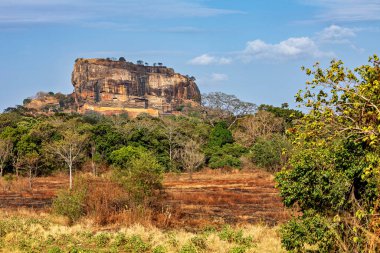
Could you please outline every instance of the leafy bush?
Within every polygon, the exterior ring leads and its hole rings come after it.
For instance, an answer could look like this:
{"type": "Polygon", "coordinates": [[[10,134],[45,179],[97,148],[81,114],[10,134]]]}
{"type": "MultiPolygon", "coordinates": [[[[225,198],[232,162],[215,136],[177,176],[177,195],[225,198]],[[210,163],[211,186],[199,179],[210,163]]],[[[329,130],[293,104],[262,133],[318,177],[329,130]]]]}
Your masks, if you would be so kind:
{"type": "Polygon", "coordinates": [[[279,170],[283,166],[284,166],[287,160],[289,150],[290,150],[291,146],[290,142],[285,138],[287,137],[277,134],[273,134],[269,139],[259,138],[254,144],[251,149],[251,153],[250,155],[252,160],[256,165],[271,171],[275,171],[279,170]]]}
{"type": "Polygon", "coordinates": [[[127,239],[127,243],[126,241],[125,248],[126,252],[137,253],[142,253],[147,252],[150,250],[150,246],[149,244],[144,242],[140,236],[134,235],[128,238],[127,239]]]}
{"type": "Polygon", "coordinates": [[[240,246],[236,246],[234,247],[228,251],[230,252],[228,253],[244,253],[248,250],[244,247],[240,246]]]}
{"type": "Polygon", "coordinates": [[[167,251],[164,246],[160,245],[158,246],[156,246],[153,250],[152,252],[155,253],[166,253],[167,251]]]}
{"type": "Polygon", "coordinates": [[[235,243],[246,248],[250,248],[254,246],[252,237],[248,236],[249,237],[244,237],[243,232],[242,230],[235,231],[229,226],[225,226],[219,233],[219,237],[220,239],[231,243],[235,243]]]}
{"type": "Polygon", "coordinates": [[[55,246],[51,248],[48,250],[48,253],[63,253],[63,252],[59,247],[55,246]]]}
{"type": "Polygon", "coordinates": [[[197,249],[195,245],[192,243],[190,242],[188,243],[183,246],[182,247],[179,252],[180,253],[198,253],[197,249]]]}
{"type": "Polygon", "coordinates": [[[126,239],[125,234],[121,233],[118,233],[115,237],[113,243],[114,246],[119,247],[123,245],[127,242],[127,237],[126,239]]]}
{"type": "Polygon", "coordinates": [[[218,122],[211,131],[210,135],[209,140],[208,146],[211,148],[217,147],[221,147],[226,144],[229,143],[233,143],[233,137],[231,132],[228,128],[226,122],[218,122]]]}
{"type": "Polygon", "coordinates": [[[237,167],[237,168],[241,166],[241,162],[240,158],[247,150],[243,147],[238,144],[234,143],[236,144],[226,144],[223,146],[219,148],[209,149],[207,151],[210,156],[209,163],[208,163],[211,168],[235,167],[237,167]]]}
{"type": "Polygon", "coordinates": [[[149,203],[154,194],[155,190],[160,190],[162,187],[163,174],[163,169],[162,167],[155,158],[153,154],[149,152],[144,152],[139,154],[139,157],[133,158],[129,163],[128,168],[124,169],[118,169],[115,173],[115,178],[118,182],[122,184],[128,192],[130,196],[132,201],[136,204],[149,203]]]}
{"type": "Polygon", "coordinates": [[[85,210],[84,208],[85,200],[88,188],[88,184],[82,177],[74,181],[74,185],[72,190],[62,190],[58,192],[57,197],[53,200],[52,207],[53,212],[56,214],[65,216],[69,218],[71,222],[75,222],[77,220],[83,215],[85,210]]]}
{"type": "Polygon", "coordinates": [[[340,250],[334,246],[335,242],[335,237],[332,231],[329,227],[330,226],[329,222],[319,215],[313,212],[309,212],[298,218],[294,218],[284,225],[281,229],[282,243],[285,249],[297,252],[306,252],[311,249],[315,248],[314,252],[337,252],[340,250]]]}
{"type": "Polygon", "coordinates": [[[143,153],[146,153],[147,151],[144,147],[140,146],[134,147],[136,146],[125,146],[121,148],[112,152],[110,156],[110,159],[113,165],[117,166],[121,168],[128,168],[132,160],[136,159],[141,157],[143,153]]]}
{"type": "Polygon", "coordinates": [[[106,233],[101,233],[97,234],[94,238],[95,244],[96,242],[97,247],[106,247],[108,244],[110,240],[110,235],[106,233]]]}

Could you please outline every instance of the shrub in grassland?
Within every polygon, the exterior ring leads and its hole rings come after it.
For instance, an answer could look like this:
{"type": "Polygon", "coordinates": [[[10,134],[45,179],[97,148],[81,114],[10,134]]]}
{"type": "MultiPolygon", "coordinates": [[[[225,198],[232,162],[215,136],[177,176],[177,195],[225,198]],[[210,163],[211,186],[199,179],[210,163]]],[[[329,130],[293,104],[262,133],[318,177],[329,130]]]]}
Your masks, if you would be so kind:
{"type": "Polygon", "coordinates": [[[53,202],[52,207],[53,212],[56,214],[65,216],[69,218],[71,222],[74,222],[80,218],[84,213],[84,204],[86,196],[88,189],[88,182],[83,178],[77,178],[74,183],[73,189],[69,190],[61,190],[57,195],[53,202]]]}
{"type": "Polygon", "coordinates": [[[242,246],[235,246],[237,247],[232,247],[234,248],[230,249],[228,253],[245,253],[247,250],[247,248],[242,246]]]}
{"type": "Polygon", "coordinates": [[[149,252],[151,247],[148,243],[144,242],[142,238],[140,236],[136,235],[132,235],[131,237],[127,238],[126,242],[125,247],[126,252],[135,253],[142,253],[149,252]]]}
{"type": "Polygon", "coordinates": [[[229,226],[225,226],[219,233],[219,238],[224,241],[228,241],[229,243],[233,243],[237,244],[243,248],[248,249],[254,247],[255,245],[253,242],[253,238],[250,236],[244,236],[243,231],[241,230],[236,231],[229,226]]]}
{"type": "Polygon", "coordinates": [[[279,134],[275,134],[268,138],[260,138],[256,141],[252,147],[250,156],[252,160],[256,165],[266,169],[270,171],[278,171],[286,162],[288,158],[288,153],[291,147],[291,143],[286,139],[286,137],[279,134]]]}
{"type": "Polygon", "coordinates": [[[184,245],[182,247],[179,252],[180,253],[198,253],[196,246],[193,243],[189,242],[184,245]]]}
{"type": "Polygon", "coordinates": [[[55,246],[51,248],[46,252],[51,253],[63,253],[63,252],[59,247],[55,246]]]}
{"type": "Polygon", "coordinates": [[[161,245],[156,246],[155,248],[153,248],[152,252],[155,253],[166,253],[167,251],[165,247],[161,245]]]}
{"type": "Polygon", "coordinates": [[[132,159],[125,168],[120,167],[115,173],[114,177],[116,181],[123,185],[129,194],[132,205],[136,205],[147,204],[151,203],[154,196],[155,191],[162,189],[163,172],[163,168],[152,153],[148,152],[141,152],[138,157],[132,159]]]}
{"type": "Polygon", "coordinates": [[[96,235],[94,239],[95,243],[96,243],[97,247],[106,247],[110,241],[110,235],[106,233],[100,233],[96,235]]]}

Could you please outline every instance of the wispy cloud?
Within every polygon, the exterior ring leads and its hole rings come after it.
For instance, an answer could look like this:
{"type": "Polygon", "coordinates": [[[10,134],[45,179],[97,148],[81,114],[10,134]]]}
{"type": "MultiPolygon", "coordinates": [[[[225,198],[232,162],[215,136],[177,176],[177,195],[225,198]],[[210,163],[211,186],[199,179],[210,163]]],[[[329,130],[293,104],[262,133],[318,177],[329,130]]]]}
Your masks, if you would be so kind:
{"type": "Polygon", "coordinates": [[[234,10],[214,8],[209,7],[199,0],[194,1],[186,0],[127,0],[123,1],[115,0],[85,0],[81,1],[67,0],[2,0],[0,3],[0,24],[9,24],[56,23],[71,22],[81,20],[109,19],[117,18],[122,19],[126,18],[137,19],[166,19],[177,18],[200,17],[207,17],[230,14],[237,14],[242,12],[234,10]]]}
{"type": "Polygon", "coordinates": [[[314,18],[321,21],[344,22],[372,21],[380,20],[380,0],[301,0],[302,3],[310,5],[319,7],[318,11],[314,18]]]}
{"type": "Polygon", "coordinates": [[[212,73],[211,76],[211,81],[215,82],[219,82],[228,80],[229,78],[227,74],[217,73],[212,73]]]}
{"type": "Polygon", "coordinates": [[[232,59],[226,57],[222,57],[212,56],[208,54],[204,54],[199,56],[198,56],[190,60],[188,63],[194,65],[223,65],[230,64],[232,61],[232,59]]]}
{"type": "Polygon", "coordinates": [[[256,60],[269,60],[273,62],[292,60],[306,58],[311,58],[315,59],[329,57],[327,58],[335,57],[335,53],[328,47],[334,44],[345,44],[352,49],[361,51],[364,49],[360,49],[350,40],[356,36],[360,29],[350,28],[336,25],[332,25],[310,36],[296,37],[291,37],[276,43],[272,43],[259,39],[248,41],[244,49],[233,52],[225,53],[229,57],[218,56],[208,53],[196,57],[190,60],[189,63],[199,65],[217,65],[224,61],[228,63],[239,61],[246,63],[256,60]]]}

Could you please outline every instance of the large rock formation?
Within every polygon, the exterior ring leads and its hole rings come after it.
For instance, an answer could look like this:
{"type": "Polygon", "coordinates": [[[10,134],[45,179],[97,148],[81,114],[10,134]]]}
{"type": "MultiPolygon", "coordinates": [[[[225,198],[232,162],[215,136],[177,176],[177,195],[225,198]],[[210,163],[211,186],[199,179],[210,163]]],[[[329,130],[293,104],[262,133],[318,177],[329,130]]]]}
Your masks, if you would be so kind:
{"type": "Polygon", "coordinates": [[[181,106],[192,105],[199,105],[201,97],[200,92],[193,78],[176,73],[173,69],[161,66],[147,66],[140,64],[134,64],[129,62],[104,59],[77,59],[74,68],[72,75],[72,83],[75,90],[74,94],[77,106],[80,111],[92,110],[104,113],[116,113],[125,111],[129,113],[133,113],[146,112],[151,114],[168,113],[175,111],[181,106]]]}
{"type": "Polygon", "coordinates": [[[130,62],[107,59],[77,59],[72,74],[72,83],[74,87],[74,92],[68,95],[40,92],[33,98],[24,99],[24,106],[34,111],[42,113],[61,112],[77,112],[84,113],[88,111],[93,111],[104,114],[113,114],[128,113],[129,116],[134,117],[141,113],[147,113],[154,116],[157,116],[163,113],[176,113],[181,109],[187,106],[198,106],[200,103],[201,95],[194,78],[175,73],[173,69],[162,66],[148,66],[141,64],[134,64],[130,62]]]}

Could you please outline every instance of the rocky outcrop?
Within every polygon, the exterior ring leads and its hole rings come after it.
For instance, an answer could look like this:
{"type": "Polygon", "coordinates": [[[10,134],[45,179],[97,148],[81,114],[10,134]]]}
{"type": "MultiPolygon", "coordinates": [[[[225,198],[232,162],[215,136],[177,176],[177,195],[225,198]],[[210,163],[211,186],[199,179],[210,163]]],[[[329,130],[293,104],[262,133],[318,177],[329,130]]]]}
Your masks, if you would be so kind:
{"type": "Polygon", "coordinates": [[[124,111],[136,111],[136,109],[149,109],[159,113],[169,113],[175,111],[182,106],[191,105],[199,105],[201,97],[200,92],[193,78],[176,73],[173,69],[162,66],[147,66],[140,64],[134,64],[130,62],[105,59],[77,59],[75,63],[74,70],[72,74],[72,83],[75,89],[74,94],[77,107],[79,111],[91,110],[103,112],[107,112],[108,107],[112,113],[124,111]]]}
{"type": "Polygon", "coordinates": [[[179,114],[178,111],[189,106],[196,106],[200,105],[201,95],[194,78],[176,73],[173,69],[161,65],[157,66],[148,66],[141,64],[134,64],[130,62],[107,59],[76,59],[72,76],[72,83],[74,87],[74,93],[67,95],[50,92],[48,93],[40,92],[35,96],[24,100],[24,107],[34,111],[47,114],[58,112],[75,112],[84,113],[90,111],[111,115],[114,114],[127,113],[129,116],[134,117],[141,113],[145,113],[155,116],[165,113],[179,114]]]}

